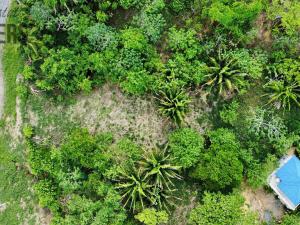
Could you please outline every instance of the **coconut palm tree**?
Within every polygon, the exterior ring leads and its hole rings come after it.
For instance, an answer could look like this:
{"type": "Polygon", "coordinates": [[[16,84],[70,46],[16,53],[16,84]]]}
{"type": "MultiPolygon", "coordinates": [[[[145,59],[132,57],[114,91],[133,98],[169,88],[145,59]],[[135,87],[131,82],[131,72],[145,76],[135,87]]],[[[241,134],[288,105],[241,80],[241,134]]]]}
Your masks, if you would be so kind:
{"type": "Polygon", "coordinates": [[[225,51],[220,48],[218,50],[217,57],[209,57],[209,61],[207,64],[207,70],[206,68],[207,73],[205,76],[205,82],[204,86],[208,86],[211,88],[216,88],[219,95],[226,95],[227,93],[231,93],[235,91],[239,91],[239,88],[245,86],[246,84],[245,78],[248,74],[241,72],[241,71],[238,65],[238,61],[225,51]]]}
{"type": "Polygon", "coordinates": [[[142,160],[138,163],[140,167],[139,166],[140,170],[144,175],[145,173],[144,179],[148,181],[149,183],[153,184],[154,187],[159,189],[161,190],[166,189],[170,191],[172,190],[171,187],[172,185],[174,188],[174,184],[172,180],[176,179],[180,179],[182,178],[178,175],[178,171],[182,168],[180,166],[176,166],[172,164],[172,159],[170,155],[166,153],[167,147],[167,145],[163,150],[155,149],[145,154],[142,160]]]}
{"type": "Polygon", "coordinates": [[[166,153],[166,147],[162,150],[157,149],[145,154],[142,160],[137,163],[135,168],[128,172],[124,170],[120,172],[117,187],[120,190],[125,207],[128,206],[131,210],[136,211],[138,202],[141,206],[143,209],[147,203],[151,206],[155,206],[167,209],[171,199],[174,198],[172,194],[175,190],[173,180],[182,178],[178,174],[180,167],[173,165],[171,157],[166,153]]]}
{"type": "Polygon", "coordinates": [[[122,195],[122,198],[124,202],[124,207],[128,206],[129,205],[130,210],[136,211],[138,201],[141,205],[143,209],[146,201],[151,202],[153,197],[152,189],[153,185],[149,184],[145,179],[143,175],[138,170],[134,168],[129,174],[127,171],[122,171],[120,172],[118,180],[119,184],[117,184],[116,188],[119,189],[122,195]]]}
{"type": "Polygon", "coordinates": [[[181,126],[188,111],[188,106],[190,102],[190,98],[189,97],[185,92],[183,88],[179,86],[176,82],[172,81],[170,83],[166,85],[159,91],[157,95],[158,95],[157,99],[158,99],[159,110],[161,114],[165,116],[170,118],[173,121],[179,126],[181,126]]]}
{"type": "Polygon", "coordinates": [[[300,107],[300,85],[299,83],[295,81],[296,82],[289,83],[283,80],[273,80],[269,82],[264,86],[269,92],[267,95],[269,98],[268,104],[274,103],[273,104],[279,108],[283,107],[282,108],[290,110],[291,108],[292,103],[294,103],[300,107]]]}

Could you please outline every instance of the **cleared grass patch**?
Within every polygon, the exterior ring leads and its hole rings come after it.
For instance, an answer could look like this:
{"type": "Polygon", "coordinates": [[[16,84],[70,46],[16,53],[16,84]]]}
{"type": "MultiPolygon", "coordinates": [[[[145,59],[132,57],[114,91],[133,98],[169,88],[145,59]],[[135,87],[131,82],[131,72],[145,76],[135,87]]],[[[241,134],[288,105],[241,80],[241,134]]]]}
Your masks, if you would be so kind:
{"type": "Polygon", "coordinates": [[[4,46],[3,53],[3,61],[2,59],[4,76],[5,90],[5,96],[4,115],[7,116],[11,116],[15,117],[16,111],[15,113],[16,104],[17,88],[16,79],[18,74],[22,72],[24,63],[19,51],[19,45],[15,44],[7,44],[4,46]]]}
{"type": "Polygon", "coordinates": [[[27,224],[34,224],[36,219],[34,213],[34,197],[31,191],[30,186],[30,182],[25,172],[20,165],[22,165],[24,161],[23,157],[21,152],[23,148],[21,145],[14,149],[10,149],[9,144],[9,138],[0,134],[0,200],[0,204],[3,204],[5,208],[0,214],[0,224],[7,224],[12,225],[23,224],[27,221],[27,224]]]}

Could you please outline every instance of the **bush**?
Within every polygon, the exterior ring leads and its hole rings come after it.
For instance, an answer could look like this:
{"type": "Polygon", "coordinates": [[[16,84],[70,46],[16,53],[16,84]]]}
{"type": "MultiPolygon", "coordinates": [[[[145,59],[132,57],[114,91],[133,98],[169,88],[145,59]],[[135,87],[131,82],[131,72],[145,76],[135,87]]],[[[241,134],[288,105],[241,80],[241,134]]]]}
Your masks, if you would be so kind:
{"type": "Polygon", "coordinates": [[[158,13],[151,13],[143,12],[139,15],[134,17],[133,20],[133,24],[140,28],[148,39],[152,42],[154,43],[158,41],[160,38],[164,28],[166,24],[166,22],[162,14],[158,13]]]}
{"type": "Polygon", "coordinates": [[[195,31],[191,29],[186,31],[187,30],[181,29],[178,30],[174,27],[170,29],[169,34],[168,45],[171,50],[178,53],[182,53],[185,55],[186,59],[192,59],[196,57],[199,52],[199,44],[198,46],[199,41],[196,36],[196,32],[195,31]]]}
{"type": "Polygon", "coordinates": [[[172,154],[177,165],[181,166],[186,169],[195,166],[200,159],[203,152],[204,144],[204,138],[196,131],[192,129],[188,128],[182,128],[172,133],[169,137],[169,147],[172,154]]]}
{"type": "Polygon", "coordinates": [[[58,50],[51,49],[49,53],[49,56],[46,58],[41,66],[42,76],[37,79],[36,83],[39,88],[45,91],[60,91],[66,94],[72,94],[79,90],[80,90],[80,83],[85,79],[87,69],[82,61],[81,57],[75,54],[75,52],[66,48],[62,48],[58,50]]]}
{"type": "Polygon", "coordinates": [[[168,220],[168,215],[166,211],[158,211],[153,208],[147,208],[149,209],[145,209],[140,213],[135,216],[135,219],[146,225],[158,225],[167,224],[168,220]]]}
{"type": "Polygon", "coordinates": [[[223,27],[232,32],[235,36],[239,38],[243,37],[243,33],[250,27],[251,23],[258,15],[262,11],[263,7],[261,0],[252,0],[247,2],[243,1],[224,0],[218,1],[220,0],[214,0],[210,6],[204,10],[204,15],[209,17],[213,21],[220,23],[223,27]]]}
{"type": "Polygon", "coordinates": [[[200,156],[200,160],[195,168],[191,172],[191,176],[202,181],[208,189],[213,190],[218,190],[226,188],[231,188],[239,185],[242,180],[243,176],[243,165],[240,159],[240,145],[234,134],[228,129],[221,128],[217,130],[208,133],[209,141],[210,145],[208,149],[200,156]]]}
{"type": "Polygon", "coordinates": [[[153,78],[145,71],[134,72],[132,71],[133,72],[128,72],[125,78],[124,79],[126,80],[121,81],[120,85],[122,89],[126,92],[130,94],[137,95],[142,95],[146,93],[147,91],[151,90],[151,86],[153,78]]]}
{"type": "Polygon", "coordinates": [[[171,0],[170,5],[170,7],[174,12],[178,13],[186,9],[187,7],[185,6],[189,3],[185,0],[171,0]]]}
{"type": "Polygon", "coordinates": [[[103,24],[98,23],[91,27],[89,27],[86,33],[87,38],[89,41],[89,42],[94,49],[98,51],[101,51],[107,48],[113,48],[117,47],[118,42],[118,38],[117,35],[113,29],[103,24]]]}
{"type": "MultiPolygon", "coordinates": [[[[270,19],[279,25],[283,26],[284,29],[287,34],[291,36],[295,34],[299,31],[300,25],[300,4],[298,1],[292,0],[281,1],[279,0],[275,0],[271,2],[273,3],[272,4],[268,4],[267,12],[269,19],[270,19]]],[[[275,29],[278,28],[275,25],[275,29]]]]}
{"type": "Polygon", "coordinates": [[[223,122],[227,123],[233,126],[237,122],[239,114],[238,115],[238,110],[240,106],[240,104],[236,101],[234,101],[229,104],[225,105],[223,108],[220,112],[220,116],[223,122]]]}
{"type": "Polygon", "coordinates": [[[273,172],[277,165],[278,160],[275,156],[269,155],[268,155],[264,162],[261,162],[254,160],[250,163],[249,167],[246,172],[247,176],[247,182],[251,187],[256,189],[262,187],[267,184],[267,179],[269,175],[273,172]]]}
{"type": "Polygon", "coordinates": [[[190,215],[189,222],[192,225],[217,225],[215,224],[222,225],[238,225],[243,219],[243,212],[242,207],[244,203],[243,197],[238,194],[224,195],[220,193],[212,193],[204,192],[203,203],[199,205],[194,209],[192,211],[190,215]]]}

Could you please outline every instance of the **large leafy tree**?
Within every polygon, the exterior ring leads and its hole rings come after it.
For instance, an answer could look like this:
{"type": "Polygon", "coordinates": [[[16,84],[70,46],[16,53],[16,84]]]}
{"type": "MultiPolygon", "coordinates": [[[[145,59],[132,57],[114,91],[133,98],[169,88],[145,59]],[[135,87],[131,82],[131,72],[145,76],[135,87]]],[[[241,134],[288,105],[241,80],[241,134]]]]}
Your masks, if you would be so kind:
{"type": "Polygon", "coordinates": [[[263,8],[262,1],[260,0],[243,1],[241,0],[237,1],[231,0],[214,0],[212,1],[206,1],[210,3],[203,11],[203,15],[209,17],[213,22],[217,22],[222,25],[225,29],[230,31],[233,35],[239,38],[243,37],[243,33],[249,29],[252,21],[256,18],[263,8]]]}
{"type": "Polygon", "coordinates": [[[227,129],[221,128],[214,131],[208,132],[209,141],[210,145],[206,151],[202,154],[199,162],[195,168],[191,173],[192,177],[199,179],[205,184],[208,189],[216,190],[233,187],[240,184],[243,177],[243,165],[240,159],[240,144],[236,138],[234,133],[227,129]]]}
{"type": "Polygon", "coordinates": [[[198,205],[195,209],[192,210],[189,220],[190,224],[193,225],[235,225],[242,224],[239,222],[243,221],[243,212],[242,208],[244,201],[242,197],[238,194],[224,195],[220,193],[213,193],[205,192],[202,203],[198,205]]]}
{"type": "Polygon", "coordinates": [[[169,138],[169,145],[170,151],[174,158],[174,161],[185,169],[195,166],[200,160],[204,149],[204,138],[196,131],[190,128],[183,128],[178,130],[177,130],[170,135],[169,138]]]}

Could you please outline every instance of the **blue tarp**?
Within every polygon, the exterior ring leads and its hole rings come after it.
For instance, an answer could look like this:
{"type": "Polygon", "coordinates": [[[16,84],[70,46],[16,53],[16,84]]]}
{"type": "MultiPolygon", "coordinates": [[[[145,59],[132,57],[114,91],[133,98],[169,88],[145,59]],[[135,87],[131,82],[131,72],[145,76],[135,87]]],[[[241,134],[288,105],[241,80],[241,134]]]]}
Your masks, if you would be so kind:
{"type": "Polygon", "coordinates": [[[280,182],[278,185],[278,187],[292,203],[296,206],[300,204],[300,160],[295,156],[294,156],[276,172],[276,177],[280,178],[280,182]]]}

